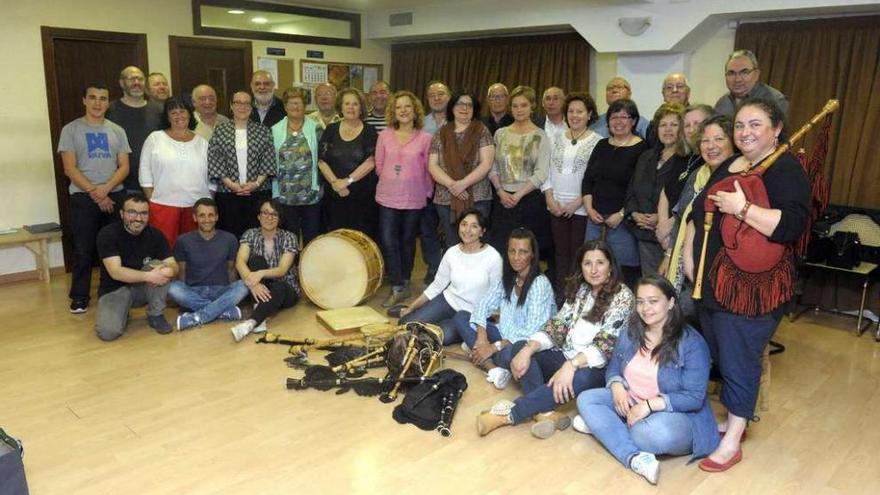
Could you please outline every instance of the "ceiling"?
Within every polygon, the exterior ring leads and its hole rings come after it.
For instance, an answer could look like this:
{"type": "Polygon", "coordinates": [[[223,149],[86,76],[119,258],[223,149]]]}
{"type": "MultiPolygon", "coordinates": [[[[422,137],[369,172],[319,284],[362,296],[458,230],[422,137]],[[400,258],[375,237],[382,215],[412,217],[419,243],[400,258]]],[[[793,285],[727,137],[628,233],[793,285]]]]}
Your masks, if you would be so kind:
{"type": "MultiPolygon", "coordinates": [[[[295,5],[342,10],[356,12],[363,12],[387,10],[399,10],[403,11],[422,6],[453,3],[457,4],[470,3],[483,3],[496,0],[259,0],[288,5],[295,5]]],[[[599,6],[604,5],[626,5],[646,3],[652,3],[651,0],[576,0],[581,5],[587,4],[599,6]]]]}

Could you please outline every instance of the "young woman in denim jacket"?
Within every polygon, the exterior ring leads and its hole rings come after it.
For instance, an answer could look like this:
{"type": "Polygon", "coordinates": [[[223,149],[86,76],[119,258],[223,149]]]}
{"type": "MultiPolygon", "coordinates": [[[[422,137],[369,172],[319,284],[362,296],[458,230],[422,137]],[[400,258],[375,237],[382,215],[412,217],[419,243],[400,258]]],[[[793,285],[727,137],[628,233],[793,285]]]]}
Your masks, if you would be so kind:
{"type": "Polygon", "coordinates": [[[587,390],[579,395],[577,405],[587,429],[623,464],[656,485],[659,474],[659,463],[654,454],[680,455],[693,454],[692,460],[705,457],[718,446],[720,438],[707,395],[707,386],[710,368],[708,347],[699,333],[685,324],[673,286],[664,278],[652,275],[641,279],[637,284],[636,309],[639,317],[619,337],[606,372],[606,388],[587,390]]]}

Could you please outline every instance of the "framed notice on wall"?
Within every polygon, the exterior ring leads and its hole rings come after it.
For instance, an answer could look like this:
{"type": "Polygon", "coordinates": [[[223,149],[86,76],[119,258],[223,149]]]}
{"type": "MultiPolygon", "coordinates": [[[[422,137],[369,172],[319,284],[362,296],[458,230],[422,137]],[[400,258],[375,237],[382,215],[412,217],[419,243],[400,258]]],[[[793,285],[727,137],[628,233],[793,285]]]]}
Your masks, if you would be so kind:
{"type": "Polygon", "coordinates": [[[367,64],[334,62],[300,59],[300,81],[306,85],[315,85],[326,82],[332,84],[339,90],[348,87],[353,87],[367,92],[374,82],[382,79],[383,69],[382,64],[367,64]]]}

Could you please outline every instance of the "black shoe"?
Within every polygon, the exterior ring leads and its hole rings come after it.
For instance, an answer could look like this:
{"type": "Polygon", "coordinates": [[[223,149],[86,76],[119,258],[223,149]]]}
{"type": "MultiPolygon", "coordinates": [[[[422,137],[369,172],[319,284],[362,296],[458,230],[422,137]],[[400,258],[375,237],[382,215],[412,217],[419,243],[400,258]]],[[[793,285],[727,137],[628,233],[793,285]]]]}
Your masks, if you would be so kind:
{"type": "Polygon", "coordinates": [[[149,326],[154,329],[157,333],[162,334],[167,334],[172,332],[173,328],[163,315],[158,315],[154,316],[147,316],[149,326]]]}
{"type": "Polygon", "coordinates": [[[73,298],[70,304],[70,313],[75,314],[83,314],[87,312],[89,304],[89,300],[85,298],[73,298]]]}

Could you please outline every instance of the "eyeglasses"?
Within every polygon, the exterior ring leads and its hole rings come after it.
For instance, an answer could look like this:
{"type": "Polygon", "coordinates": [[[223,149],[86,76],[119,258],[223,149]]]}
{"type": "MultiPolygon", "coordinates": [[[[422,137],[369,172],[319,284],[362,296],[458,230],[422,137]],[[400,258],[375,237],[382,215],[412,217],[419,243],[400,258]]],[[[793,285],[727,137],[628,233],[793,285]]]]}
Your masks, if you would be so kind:
{"type": "Polygon", "coordinates": [[[268,218],[278,218],[279,214],[277,213],[278,212],[261,210],[260,214],[268,218]]]}
{"type": "Polygon", "coordinates": [[[754,72],[759,69],[743,69],[739,71],[728,70],[724,75],[728,78],[743,78],[747,77],[754,72]]]}
{"type": "Polygon", "coordinates": [[[145,78],[141,76],[131,76],[123,78],[123,79],[128,82],[142,82],[146,79],[145,78]]]}
{"type": "Polygon", "coordinates": [[[667,85],[663,87],[664,91],[672,91],[676,90],[678,91],[682,91],[688,88],[688,86],[683,84],[679,84],[677,85],[667,85]]]}
{"type": "Polygon", "coordinates": [[[629,90],[628,86],[622,85],[610,85],[606,87],[606,91],[617,90],[629,90]]]}
{"type": "Polygon", "coordinates": [[[124,210],[124,212],[127,216],[132,217],[140,217],[145,218],[149,216],[149,210],[143,211],[128,209],[129,210],[124,210]]]}
{"type": "Polygon", "coordinates": [[[460,102],[456,102],[455,107],[466,108],[471,108],[475,105],[471,102],[470,102],[458,101],[460,102]]]}

